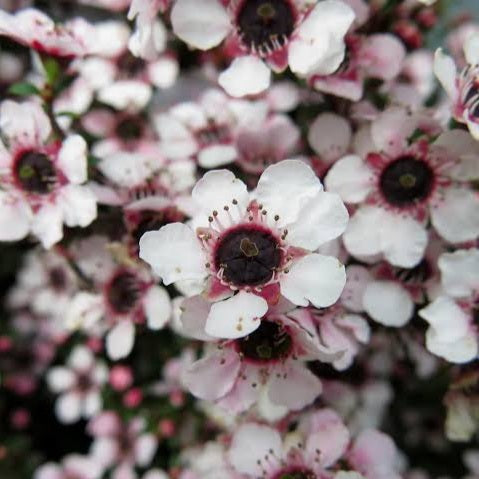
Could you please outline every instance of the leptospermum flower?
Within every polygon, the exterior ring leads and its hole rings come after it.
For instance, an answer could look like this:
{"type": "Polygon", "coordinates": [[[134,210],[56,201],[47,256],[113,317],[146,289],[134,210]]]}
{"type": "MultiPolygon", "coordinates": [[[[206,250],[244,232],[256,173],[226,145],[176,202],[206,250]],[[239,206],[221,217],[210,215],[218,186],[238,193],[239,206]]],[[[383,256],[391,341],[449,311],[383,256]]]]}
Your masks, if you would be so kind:
{"type": "Polygon", "coordinates": [[[100,411],[102,406],[101,388],[108,378],[108,371],[105,364],[100,361],[95,361],[95,357],[89,349],[84,346],[80,345],[74,348],[67,360],[66,366],[54,366],[47,372],[47,381],[51,391],[60,394],[56,402],[55,409],[57,417],[64,423],[72,423],[77,421],[81,418],[89,419],[100,411]]]}
{"type": "Polygon", "coordinates": [[[396,266],[409,268],[418,264],[422,258],[428,242],[427,223],[429,217],[438,234],[447,241],[455,243],[473,240],[479,235],[479,198],[471,189],[467,181],[477,177],[476,165],[479,151],[476,143],[467,132],[456,130],[443,133],[431,145],[425,135],[410,144],[408,139],[413,133],[421,130],[420,120],[400,108],[391,108],[379,115],[372,123],[369,129],[361,130],[356,137],[357,152],[362,156],[349,155],[336,162],[328,172],[325,182],[329,190],[339,193],[345,202],[360,206],[353,215],[343,238],[346,249],[353,255],[361,257],[382,254],[387,261],[396,266]]]}
{"type": "Polygon", "coordinates": [[[88,456],[83,456],[76,454],[71,454],[64,457],[60,464],[50,462],[44,464],[37,469],[36,469],[32,479],[100,479],[103,473],[101,465],[88,456]]]}
{"type": "Polygon", "coordinates": [[[37,9],[29,8],[10,14],[4,11],[0,11],[0,36],[6,36],[19,43],[36,50],[40,53],[56,57],[69,58],[81,57],[89,53],[91,47],[94,43],[93,27],[80,17],[62,25],[55,24],[52,19],[37,9]]]}
{"type": "Polygon", "coordinates": [[[282,72],[289,66],[293,72],[302,77],[313,72],[326,75],[334,72],[343,60],[345,51],[344,36],[355,18],[353,10],[343,2],[335,0],[325,0],[314,4],[300,0],[207,0],[203,1],[201,12],[196,9],[194,0],[177,0],[171,11],[171,17],[174,33],[191,46],[203,50],[207,50],[216,46],[226,39],[229,48],[235,52],[236,56],[229,68],[220,75],[219,84],[232,96],[240,96],[260,93],[270,85],[270,71],[268,66],[276,72],[282,72]]]}
{"type": "Polygon", "coordinates": [[[194,281],[203,284],[206,297],[215,302],[207,317],[205,331],[212,336],[231,339],[249,335],[261,325],[259,319],[267,312],[268,304],[276,304],[281,294],[295,305],[306,306],[310,302],[319,308],[329,306],[337,300],[344,286],[346,278],[344,266],[334,257],[313,253],[321,245],[339,236],[347,226],[348,212],[337,194],[326,192],[310,167],[298,160],[286,160],[265,169],[253,194],[248,192],[245,184],[228,171],[219,170],[206,173],[193,189],[192,196],[199,209],[199,214],[193,218],[193,228],[183,223],[171,223],[156,231],[145,233],[140,240],[140,257],[150,264],[166,285],[181,281],[194,281]]]}
{"type": "Polygon", "coordinates": [[[259,400],[264,390],[272,403],[293,410],[299,410],[314,401],[321,391],[321,381],[308,370],[305,362],[309,360],[333,361],[342,355],[343,351],[331,351],[323,345],[310,318],[304,316],[295,317],[294,312],[283,313],[277,308],[262,318],[258,328],[246,336],[231,340],[219,340],[204,333],[205,324],[212,304],[199,297],[193,297],[185,300],[182,304],[183,311],[181,318],[183,333],[196,339],[207,341],[210,347],[205,357],[186,367],[183,376],[183,381],[193,394],[202,399],[213,400],[228,411],[239,412],[243,411],[259,400]]]}
{"type": "Polygon", "coordinates": [[[475,33],[467,37],[464,43],[464,54],[468,65],[458,74],[453,58],[443,53],[441,49],[436,50],[434,65],[434,72],[448,95],[452,103],[452,115],[457,121],[467,124],[469,130],[476,140],[479,140],[479,87],[477,83],[477,77],[479,73],[479,34],[475,33]]]}
{"type": "Polygon", "coordinates": [[[419,315],[429,323],[429,328],[426,334],[426,345],[429,351],[454,363],[464,363],[478,358],[479,344],[478,306],[479,302],[479,250],[473,248],[466,250],[459,250],[452,253],[444,253],[439,259],[438,265],[441,272],[442,285],[445,293],[438,297],[426,307],[419,311],[419,315]]]}
{"type": "Polygon", "coordinates": [[[51,125],[47,116],[38,104],[28,102],[20,104],[6,99],[0,106],[0,127],[5,143],[0,143],[0,182],[2,189],[0,193],[0,240],[13,241],[25,238],[30,231],[39,238],[44,247],[48,248],[63,238],[63,225],[85,227],[95,219],[97,214],[96,199],[89,187],[83,184],[87,179],[87,144],[80,135],[71,135],[62,141],[47,141],[51,133],[51,125]]]}

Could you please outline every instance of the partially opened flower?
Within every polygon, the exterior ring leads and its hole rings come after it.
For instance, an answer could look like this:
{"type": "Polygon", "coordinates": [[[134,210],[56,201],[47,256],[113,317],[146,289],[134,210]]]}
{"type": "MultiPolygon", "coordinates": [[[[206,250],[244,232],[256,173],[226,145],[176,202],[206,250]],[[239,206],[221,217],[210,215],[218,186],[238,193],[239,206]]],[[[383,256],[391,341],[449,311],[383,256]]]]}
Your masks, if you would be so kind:
{"type": "Polygon", "coordinates": [[[296,305],[305,306],[311,303],[318,307],[330,306],[338,299],[346,280],[344,266],[335,258],[313,252],[323,244],[339,236],[345,229],[348,219],[348,213],[338,195],[323,191],[322,185],[309,166],[298,160],[286,160],[267,168],[261,177],[254,193],[248,193],[245,184],[227,170],[209,171],[194,187],[192,195],[201,212],[193,219],[194,230],[183,223],[171,223],[157,231],[145,233],[140,241],[140,257],[149,263],[166,285],[184,280],[201,282],[208,298],[216,302],[211,308],[206,324],[206,332],[216,337],[231,338],[245,336],[259,327],[258,318],[265,314],[269,304],[276,304],[281,294],[296,305]]]}
{"type": "Polygon", "coordinates": [[[270,85],[270,71],[264,62],[277,73],[283,71],[289,66],[293,72],[302,77],[310,73],[327,74],[333,73],[339,66],[344,57],[344,36],[354,19],[354,11],[343,2],[335,0],[326,0],[313,4],[299,0],[230,0],[226,1],[212,0],[203,1],[201,12],[196,9],[194,0],[177,0],[172,9],[171,16],[174,33],[188,44],[202,50],[207,50],[216,46],[226,39],[230,49],[235,52],[236,56],[229,68],[219,76],[219,84],[232,96],[240,96],[260,93],[270,85]]]}
{"type": "Polygon", "coordinates": [[[428,134],[422,133],[422,120],[400,108],[393,107],[380,114],[370,126],[358,132],[355,141],[356,150],[359,155],[349,155],[336,162],[329,171],[325,180],[328,190],[339,193],[345,202],[360,206],[353,215],[343,238],[346,249],[354,256],[362,257],[381,255],[393,265],[408,268],[417,265],[423,257],[428,241],[427,222],[429,218],[438,234],[447,241],[456,243],[473,240],[479,235],[479,198],[467,182],[477,177],[477,161],[479,150],[475,141],[464,131],[454,130],[443,133],[431,143],[428,134]],[[414,141],[409,141],[414,132],[420,137],[414,141]]]}
{"type": "Polygon", "coordinates": [[[467,37],[464,43],[464,54],[468,65],[458,74],[453,58],[443,53],[441,49],[437,50],[435,55],[434,68],[435,73],[449,97],[452,103],[452,115],[457,121],[467,124],[469,130],[476,140],[479,140],[479,87],[477,81],[477,77],[479,74],[479,34],[474,33],[467,37]]]}
{"type": "Polygon", "coordinates": [[[101,388],[108,378],[108,371],[104,362],[96,361],[92,352],[84,346],[76,346],[71,353],[65,366],[54,366],[47,372],[47,381],[51,391],[60,395],[56,402],[55,409],[58,419],[64,423],[73,423],[82,418],[89,419],[100,411],[102,406],[101,388]]]}
{"type": "Polygon", "coordinates": [[[78,135],[70,135],[63,141],[48,141],[51,131],[51,125],[47,116],[37,103],[17,103],[7,100],[0,105],[0,127],[6,144],[0,142],[0,183],[2,187],[0,194],[0,241],[14,241],[24,238],[31,232],[40,239],[44,247],[48,248],[62,239],[64,222],[67,226],[88,226],[97,216],[96,200],[90,189],[84,183],[87,179],[87,146],[85,140],[78,135]]]}

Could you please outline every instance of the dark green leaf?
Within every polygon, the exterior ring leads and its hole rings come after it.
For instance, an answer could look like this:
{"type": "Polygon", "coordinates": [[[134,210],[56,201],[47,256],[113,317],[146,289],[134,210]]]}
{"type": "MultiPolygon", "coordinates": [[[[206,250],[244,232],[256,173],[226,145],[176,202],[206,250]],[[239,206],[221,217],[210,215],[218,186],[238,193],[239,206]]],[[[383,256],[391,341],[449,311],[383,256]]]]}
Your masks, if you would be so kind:
{"type": "Polygon", "coordinates": [[[38,95],[40,92],[36,86],[30,83],[26,82],[19,82],[19,83],[12,84],[8,90],[8,93],[13,95],[22,96],[38,95]]]}

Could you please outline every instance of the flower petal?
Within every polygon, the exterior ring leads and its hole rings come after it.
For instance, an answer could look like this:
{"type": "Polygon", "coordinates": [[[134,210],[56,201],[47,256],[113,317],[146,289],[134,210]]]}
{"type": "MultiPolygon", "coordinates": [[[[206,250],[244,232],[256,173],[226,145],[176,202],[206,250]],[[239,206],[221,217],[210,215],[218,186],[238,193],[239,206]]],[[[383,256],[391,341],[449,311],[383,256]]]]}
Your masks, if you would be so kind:
{"type": "Polygon", "coordinates": [[[450,98],[455,102],[458,96],[458,91],[456,81],[457,70],[453,59],[449,56],[444,54],[442,49],[438,48],[435,53],[433,69],[435,74],[450,98]]]}
{"type": "Polygon", "coordinates": [[[152,285],[149,289],[144,298],[143,303],[148,327],[154,330],[163,328],[170,318],[172,313],[172,307],[169,295],[166,289],[156,285],[152,285]]]}
{"type": "Polygon", "coordinates": [[[30,222],[32,215],[32,213],[27,203],[22,200],[11,197],[11,195],[3,191],[0,191],[0,241],[16,241],[22,239],[29,234],[30,226],[30,222]]]}
{"type": "Polygon", "coordinates": [[[472,295],[479,287],[479,250],[475,249],[459,250],[452,253],[444,253],[439,257],[438,266],[441,272],[441,279],[444,290],[447,294],[456,297],[467,297],[472,295]]]}
{"type": "Polygon", "coordinates": [[[135,332],[134,324],[129,320],[122,320],[108,332],[106,339],[106,347],[108,355],[112,360],[116,360],[128,356],[133,347],[135,332]]]}
{"type": "Polygon", "coordinates": [[[64,187],[61,192],[61,196],[62,200],[61,205],[63,212],[64,220],[65,224],[71,227],[76,226],[85,227],[92,223],[97,218],[97,202],[96,197],[92,190],[86,185],[79,185],[71,184],[64,187]]]}
{"type": "Polygon", "coordinates": [[[64,140],[58,155],[58,164],[62,171],[70,182],[77,184],[84,183],[87,179],[87,145],[84,139],[79,135],[71,135],[64,140]]]}
{"type": "Polygon", "coordinates": [[[57,417],[61,422],[65,424],[69,424],[73,423],[77,421],[81,418],[82,409],[81,396],[76,392],[69,392],[58,397],[55,403],[55,413],[57,417]]]}
{"type": "Polygon", "coordinates": [[[50,369],[47,374],[46,378],[49,388],[52,392],[57,393],[67,390],[72,387],[75,381],[75,376],[72,371],[64,367],[58,366],[50,369]]]}

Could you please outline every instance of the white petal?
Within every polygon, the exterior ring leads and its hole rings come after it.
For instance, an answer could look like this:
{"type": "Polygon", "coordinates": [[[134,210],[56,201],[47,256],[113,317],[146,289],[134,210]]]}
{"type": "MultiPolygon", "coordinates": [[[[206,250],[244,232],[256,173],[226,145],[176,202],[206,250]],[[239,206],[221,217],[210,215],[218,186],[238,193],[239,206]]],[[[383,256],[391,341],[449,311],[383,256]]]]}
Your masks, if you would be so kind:
{"type": "Polygon", "coordinates": [[[106,339],[106,347],[108,355],[111,359],[116,360],[128,356],[133,347],[135,332],[134,324],[129,320],[122,320],[108,332],[106,339]]]}
{"type": "Polygon", "coordinates": [[[366,199],[372,188],[373,177],[372,172],[365,162],[359,156],[353,155],[348,155],[333,164],[329,170],[325,178],[325,185],[328,191],[337,192],[346,203],[359,203],[366,199]]]}
{"type": "Polygon", "coordinates": [[[218,82],[223,89],[232,97],[240,97],[248,95],[255,95],[261,93],[269,87],[271,79],[271,71],[260,58],[252,55],[235,58],[229,67],[219,75],[218,82]]]}
{"type": "Polygon", "coordinates": [[[471,33],[466,39],[464,43],[464,52],[467,63],[471,65],[479,65],[479,33],[471,33]]]}
{"type": "Polygon", "coordinates": [[[72,369],[76,371],[83,372],[87,371],[94,366],[94,357],[90,349],[84,346],[80,345],[74,348],[70,355],[68,359],[68,364],[72,369]]]}
{"type": "Polygon", "coordinates": [[[49,388],[52,392],[57,393],[64,391],[68,389],[73,385],[75,380],[75,376],[72,371],[64,367],[58,366],[50,369],[47,374],[46,378],[49,388]]]}
{"type": "Polygon", "coordinates": [[[228,459],[236,470],[241,473],[249,475],[253,477],[259,477],[263,476],[263,468],[261,465],[267,455],[275,459],[282,457],[281,438],[279,432],[266,426],[251,423],[242,425],[235,431],[228,454],[228,459]]]}
{"type": "Polygon", "coordinates": [[[349,311],[359,312],[363,311],[363,297],[365,289],[368,284],[372,279],[372,276],[366,267],[358,265],[351,265],[346,268],[347,279],[345,287],[341,296],[341,302],[349,311]]]}
{"type": "Polygon", "coordinates": [[[204,254],[198,239],[194,233],[187,225],[180,223],[172,223],[162,227],[159,231],[153,231],[145,233],[140,240],[140,249],[139,256],[145,261],[150,264],[152,268],[163,280],[164,284],[168,285],[176,281],[183,280],[200,280],[205,278],[207,274],[205,265],[206,261],[204,254]]]}
{"type": "Polygon", "coordinates": [[[201,150],[198,155],[198,163],[201,167],[206,168],[213,168],[227,164],[232,163],[237,157],[237,152],[235,147],[231,145],[213,145],[208,147],[201,150]]]}
{"type": "Polygon", "coordinates": [[[299,213],[298,219],[288,229],[288,242],[292,245],[313,251],[323,244],[340,236],[345,230],[350,216],[339,195],[327,192],[319,192],[316,196],[310,199],[304,206],[299,213]]]}
{"type": "Polygon", "coordinates": [[[32,216],[32,213],[27,203],[19,199],[14,199],[7,192],[0,191],[0,241],[17,241],[27,236],[30,228],[30,220],[32,216]]]}
{"type": "Polygon", "coordinates": [[[93,326],[103,315],[103,300],[101,295],[80,291],[72,299],[65,313],[65,323],[66,327],[73,330],[74,329],[82,328],[87,330],[93,326]]]}
{"type": "Polygon", "coordinates": [[[476,193],[464,188],[448,188],[445,193],[443,199],[440,204],[431,209],[431,220],[434,227],[441,237],[450,242],[455,243],[464,242],[476,239],[479,234],[479,197],[476,193]]]}
{"type": "Polygon", "coordinates": [[[336,258],[317,254],[311,254],[302,258],[293,264],[288,273],[283,275],[280,281],[281,287],[281,293],[290,301],[299,306],[307,306],[310,302],[317,307],[326,307],[335,303],[341,294],[346,281],[345,267],[336,258]]]}
{"type": "Polygon", "coordinates": [[[85,182],[87,179],[87,145],[84,139],[79,135],[71,135],[64,140],[58,155],[58,164],[62,171],[70,182],[78,184],[85,182]]]}
{"type": "Polygon", "coordinates": [[[439,257],[438,266],[441,272],[441,277],[442,285],[446,293],[454,297],[466,297],[471,295],[479,289],[479,250],[475,249],[459,250],[452,253],[444,253],[439,257]]]}
{"type": "Polygon", "coordinates": [[[155,286],[150,287],[143,301],[146,316],[147,320],[147,324],[150,329],[159,329],[165,326],[165,325],[171,317],[172,309],[170,298],[167,291],[162,287],[154,285],[155,286]]]}
{"type": "Polygon", "coordinates": [[[98,165],[99,170],[109,179],[116,183],[120,186],[133,187],[146,181],[148,177],[152,174],[153,167],[149,159],[142,155],[129,152],[120,152],[120,153],[103,158],[98,165]]]}
{"type": "Polygon", "coordinates": [[[331,162],[345,154],[351,142],[352,134],[350,123],[344,118],[333,113],[323,113],[318,115],[309,128],[308,135],[308,141],[310,145],[323,161],[331,162]]]}
{"type": "Polygon", "coordinates": [[[426,343],[427,349],[438,356],[442,357],[447,360],[454,363],[461,364],[469,362],[477,358],[478,354],[478,340],[472,332],[456,340],[444,342],[438,339],[437,330],[433,329],[429,329],[426,334],[426,343]]]}
{"type": "Polygon", "coordinates": [[[293,222],[297,219],[299,213],[304,204],[319,193],[323,189],[321,183],[312,169],[302,161],[296,160],[285,160],[270,166],[264,171],[259,180],[256,191],[256,197],[259,203],[261,203],[268,212],[269,217],[273,217],[279,215],[278,225],[284,226],[293,222]]]}
{"type": "Polygon", "coordinates": [[[62,239],[63,235],[63,221],[61,207],[53,204],[47,203],[36,213],[33,219],[31,228],[33,233],[38,237],[45,248],[49,248],[62,239]]]}
{"type": "Polygon", "coordinates": [[[231,21],[225,9],[218,0],[203,0],[200,9],[196,0],[177,0],[171,12],[171,20],[174,33],[185,42],[192,46],[203,50],[207,50],[218,45],[226,36],[231,28],[231,21]]]}
{"type": "Polygon", "coordinates": [[[322,389],[320,380],[312,373],[307,368],[305,364],[295,361],[291,361],[285,368],[284,374],[273,374],[268,384],[268,391],[269,397],[273,403],[285,406],[291,410],[298,410],[303,408],[314,401],[321,392],[322,389]]]}
{"type": "Polygon", "coordinates": [[[139,111],[147,105],[151,98],[152,94],[152,90],[151,86],[140,81],[132,80],[122,80],[103,87],[98,93],[98,99],[105,104],[112,106],[118,110],[122,110],[139,111]]]}
{"type": "Polygon", "coordinates": [[[102,398],[100,393],[96,391],[92,391],[86,395],[83,400],[82,409],[82,414],[84,418],[90,418],[97,414],[97,413],[101,411],[103,403],[102,398]]]}
{"type": "Polygon", "coordinates": [[[391,281],[372,281],[365,288],[363,299],[364,310],[377,322],[386,326],[399,327],[403,326],[411,319],[414,309],[414,305],[409,293],[398,283],[391,281]]]}
{"type": "Polygon", "coordinates": [[[203,298],[203,296],[198,295],[183,300],[180,307],[181,311],[180,321],[181,323],[181,333],[190,338],[205,341],[210,340],[213,338],[205,333],[206,322],[211,308],[211,303],[203,298]]]}
{"type": "Polygon", "coordinates": [[[381,246],[379,225],[382,223],[385,213],[382,209],[376,207],[366,206],[360,207],[350,219],[346,230],[343,236],[343,241],[348,252],[354,256],[371,256],[381,253],[381,246]]]}
{"type": "Polygon", "coordinates": [[[63,423],[68,424],[73,423],[79,420],[81,416],[81,396],[77,393],[73,392],[61,395],[55,402],[55,412],[58,419],[63,423]]]}
{"type": "Polygon", "coordinates": [[[220,338],[228,338],[232,339],[246,336],[258,328],[260,324],[260,318],[265,315],[268,309],[267,302],[262,298],[253,294],[240,291],[238,294],[226,300],[218,302],[212,305],[207,320],[205,329],[206,333],[212,336],[220,338]]]}
{"type": "Polygon", "coordinates": [[[61,192],[61,196],[62,200],[61,205],[65,222],[69,227],[76,226],[85,227],[92,223],[97,216],[97,204],[96,197],[90,188],[86,185],[80,185],[70,184],[63,188],[61,192]]]}
{"type": "Polygon", "coordinates": [[[207,400],[215,400],[220,398],[227,394],[232,388],[237,379],[241,366],[241,362],[237,353],[229,349],[224,351],[216,352],[208,356],[193,363],[184,373],[182,378],[187,387],[196,397],[207,400]]]}
{"type": "Polygon", "coordinates": [[[451,99],[456,102],[458,94],[456,83],[456,78],[457,70],[453,59],[449,56],[444,54],[441,49],[437,49],[435,53],[433,70],[435,74],[451,99]]]}
{"type": "Polygon", "coordinates": [[[152,460],[157,448],[158,444],[157,438],[152,434],[142,434],[136,441],[134,446],[136,463],[140,466],[143,467],[147,466],[152,460]]]}

